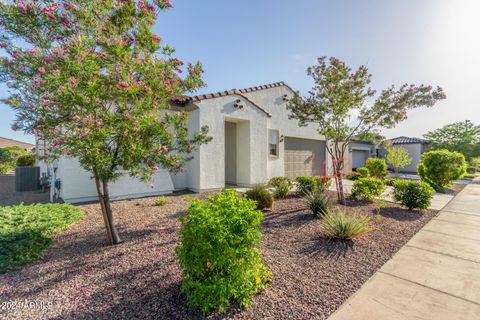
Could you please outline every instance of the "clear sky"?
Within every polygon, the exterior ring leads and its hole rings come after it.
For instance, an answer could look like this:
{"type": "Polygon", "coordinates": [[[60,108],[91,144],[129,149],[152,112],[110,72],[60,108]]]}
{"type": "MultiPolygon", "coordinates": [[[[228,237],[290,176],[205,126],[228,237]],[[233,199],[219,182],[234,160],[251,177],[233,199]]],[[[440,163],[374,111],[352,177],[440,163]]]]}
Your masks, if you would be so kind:
{"type": "MultiPolygon", "coordinates": [[[[365,63],[373,75],[372,87],[379,90],[393,84],[410,83],[440,85],[447,94],[447,99],[430,109],[415,110],[409,114],[409,118],[394,129],[383,132],[388,137],[403,135],[420,137],[426,132],[453,122],[468,119],[480,124],[480,105],[478,97],[480,82],[480,1],[476,0],[332,0],[328,1],[314,0],[206,0],[173,0],[174,9],[160,15],[155,29],[165,41],[177,49],[176,56],[185,61],[202,61],[205,71],[205,80],[208,86],[203,92],[240,88],[280,81],[284,81],[302,93],[306,93],[312,84],[305,71],[306,67],[315,63],[316,57],[325,55],[338,57],[354,68],[365,63]]],[[[9,130],[14,115],[6,106],[0,105],[0,136],[33,142],[33,138],[9,130]]],[[[0,85],[0,98],[6,95],[5,87],[0,85]]]]}

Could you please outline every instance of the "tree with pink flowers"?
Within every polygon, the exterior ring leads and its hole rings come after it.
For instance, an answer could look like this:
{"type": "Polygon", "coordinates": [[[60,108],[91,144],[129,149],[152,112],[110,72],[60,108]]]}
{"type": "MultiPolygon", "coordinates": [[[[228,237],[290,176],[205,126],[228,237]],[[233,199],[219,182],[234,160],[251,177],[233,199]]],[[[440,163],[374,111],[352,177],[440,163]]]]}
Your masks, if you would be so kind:
{"type": "Polygon", "coordinates": [[[188,114],[171,108],[169,102],[172,97],[194,91],[204,85],[201,76],[203,72],[200,63],[190,64],[185,68],[182,62],[173,56],[174,50],[163,43],[160,37],[151,31],[159,13],[172,7],[170,1],[127,0],[53,1],[20,0],[0,2],[0,45],[4,54],[0,58],[0,81],[8,83],[9,95],[4,101],[14,109],[17,116],[11,128],[33,134],[47,142],[50,157],[76,157],[84,169],[91,173],[96,186],[109,241],[114,245],[121,241],[114,225],[109,195],[109,185],[127,170],[130,175],[149,181],[160,167],[175,172],[180,171],[191,157],[191,152],[201,144],[209,141],[208,128],[204,127],[200,132],[192,133],[187,131],[188,114]]]}
{"type": "Polygon", "coordinates": [[[304,99],[298,94],[290,101],[287,107],[291,113],[290,117],[298,120],[301,127],[310,124],[318,127],[317,131],[327,140],[327,151],[332,160],[332,165],[337,188],[338,200],[345,205],[345,199],[342,176],[346,161],[345,157],[352,141],[356,139],[373,140],[379,135],[381,129],[389,129],[407,118],[407,111],[421,107],[433,107],[437,101],[447,98],[440,87],[434,88],[427,85],[403,85],[398,88],[392,86],[381,91],[379,95],[375,97],[375,92],[370,86],[371,76],[366,66],[361,66],[354,71],[338,58],[319,57],[318,64],[308,68],[306,73],[314,79],[314,87],[304,99]]]}

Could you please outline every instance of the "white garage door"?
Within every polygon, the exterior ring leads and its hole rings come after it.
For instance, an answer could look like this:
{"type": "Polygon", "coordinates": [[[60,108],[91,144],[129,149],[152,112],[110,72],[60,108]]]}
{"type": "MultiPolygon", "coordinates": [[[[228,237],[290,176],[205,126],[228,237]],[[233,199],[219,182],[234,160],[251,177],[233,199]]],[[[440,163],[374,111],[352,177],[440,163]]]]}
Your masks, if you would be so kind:
{"type": "Polygon", "coordinates": [[[353,150],[352,153],[352,169],[360,168],[365,166],[367,157],[367,152],[369,151],[361,150],[353,150]]]}
{"type": "Polygon", "coordinates": [[[285,150],[285,175],[290,178],[293,179],[299,176],[311,176],[312,174],[313,152],[309,150],[285,150]]]}

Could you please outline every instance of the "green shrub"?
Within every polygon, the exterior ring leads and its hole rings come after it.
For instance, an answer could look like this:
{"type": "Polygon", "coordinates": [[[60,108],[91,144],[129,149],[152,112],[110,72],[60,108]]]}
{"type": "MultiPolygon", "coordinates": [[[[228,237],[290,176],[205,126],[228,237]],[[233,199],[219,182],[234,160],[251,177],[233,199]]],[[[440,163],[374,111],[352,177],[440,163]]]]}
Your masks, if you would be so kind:
{"type": "Polygon", "coordinates": [[[348,180],[354,181],[359,179],[360,178],[360,174],[356,172],[350,172],[345,174],[345,178],[348,180]]]}
{"type": "Polygon", "coordinates": [[[367,178],[369,175],[369,170],[367,168],[363,167],[356,169],[361,179],[362,178],[367,178]]]}
{"type": "Polygon", "coordinates": [[[288,194],[290,190],[288,187],[282,186],[274,189],[273,193],[273,197],[276,199],[280,199],[285,198],[288,194]]]}
{"type": "Polygon", "coordinates": [[[273,197],[271,193],[267,190],[265,186],[259,185],[257,185],[252,188],[246,191],[245,195],[249,199],[256,201],[257,205],[257,209],[262,210],[273,207],[273,197]]]}
{"type": "Polygon", "coordinates": [[[291,179],[287,177],[281,176],[277,177],[272,177],[268,183],[268,186],[274,188],[273,196],[277,199],[286,197],[289,192],[291,188],[293,183],[291,179]]]}
{"type": "Polygon", "coordinates": [[[160,196],[156,198],[155,203],[156,206],[163,206],[167,204],[168,202],[168,201],[167,197],[164,196],[160,196]]]}
{"type": "Polygon", "coordinates": [[[399,180],[396,178],[386,178],[385,177],[384,182],[387,186],[394,186],[395,182],[399,180]]]}
{"type": "Polygon", "coordinates": [[[321,217],[328,213],[329,208],[331,207],[331,203],[330,200],[326,194],[317,192],[313,192],[306,195],[306,199],[308,208],[316,215],[321,217]]]}
{"type": "Polygon", "coordinates": [[[35,155],[29,154],[28,155],[24,155],[19,157],[16,162],[16,166],[34,166],[35,164],[35,155]]]}
{"type": "Polygon", "coordinates": [[[316,182],[316,190],[318,193],[322,193],[326,192],[329,188],[331,184],[331,177],[329,176],[315,176],[314,178],[316,182]]]}
{"type": "Polygon", "coordinates": [[[385,189],[385,185],[381,179],[375,178],[361,178],[356,180],[353,184],[351,195],[354,199],[358,200],[369,201],[373,201],[374,198],[381,196],[381,195],[385,189]]]}
{"type": "Polygon", "coordinates": [[[424,182],[419,182],[411,180],[397,180],[394,185],[394,193],[393,193],[395,201],[399,202],[410,210],[417,209],[426,209],[430,206],[432,197],[434,193],[434,189],[428,184],[424,182]]]}
{"type": "Polygon", "coordinates": [[[259,227],[264,215],[256,209],[256,203],[246,198],[239,198],[237,193],[233,190],[226,190],[202,201],[195,199],[189,205],[186,216],[181,218],[182,225],[179,245],[176,250],[184,277],[181,290],[186,294],[189,305],[206,313],[212,310],[224,312],[234,303],[244,307],[250,305],[252,295],[267,285],[270,275],[268,268],[263,264],[262,257],[260,253],[260,241],[261,233],[259,227]]]}
{"type": "Polygon", "coordinates": [[[350,240],[362,235],[373,230],[370,224],[370,217],[359,213],[355,211],[347,214],[344,210],[340,210],[335,213],[330,213],[324,216],[320,223],[323,235],[329,238],[340,240],[350,240]]]}
{"type": "Polygon", "coordinates": [[[71,225],[81,220],[83,216],[79,208],[71,205],[63,204],[44,204],[22,205],[0,207],[0,273],[10,272],[16,266],[32,263],[40,259],[44,250],[48,247],[51,242],[51,237],[55,234],[67,228],[71,225]]]}
{"type": "Polygon", "coordinates": [[[316,191],[317,185],[315,178],[311,176],[298,176],[296,179],[296,183],[297,189],[300,194],[305,195],[309,193],[314,192],[316,191]]]}
{"type": "Polygon", "coordinates": [[[382,179],[386,177],[388,174],[386,161],[383,159],[377,158],[371,157],[373,158],[368,158],[366,161],[366,167],[371,177],[382,179]]]}
{"type": "Polygon", "coordinates": [[[446,150],[436,150],[427,152],[422,155],[422,160],[418,166],[418,172],[422,180],[430,185],[438,191],[442,191],[455,180],[462,178],[465,174],[467,165],[463,154],[446,150]]]}

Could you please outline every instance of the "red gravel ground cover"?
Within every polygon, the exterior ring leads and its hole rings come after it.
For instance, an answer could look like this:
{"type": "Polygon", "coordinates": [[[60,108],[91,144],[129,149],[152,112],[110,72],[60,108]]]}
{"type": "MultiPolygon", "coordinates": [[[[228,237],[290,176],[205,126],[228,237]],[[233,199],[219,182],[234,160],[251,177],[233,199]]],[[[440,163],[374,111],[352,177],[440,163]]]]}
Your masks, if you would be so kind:
{"type": "MultiPolygon", "coordinates": [[[[174,251],[178,242],[180,224],[177,218],[184,213],[188,203],[184,195],[168,196],[169,204],[162,207],[154,206],[155,198],[113,202],[113,207],[115,218],[124,242],[116,246],[108,246],[98,204],[81,205],[85,215],[83,221],[55,237],[54,242],[46,252],[44,258],[36,264],[22,267],[11,273],[0,276],[0,294],[3,308],[7,302],[16,303],[16,310],[0,309],[0,318],[21,319],[203,319],[202,315],[187,308],[185,296],[180,291],[182,276],[174,251]],[[26,306],[25,301],[37,304],[26,306]]],[[[290,197],[276,202],[274,211],[266,212],[262,228],[263,232],[262,247],[266,263],[273,273],[271,286],[255,297],[252,306],[246,310],[233,310],[227,315],[210,315],[209,318],[262,319],[324,319],[332,313],[426,223],[436,214],[433,210],[420,213],[407,211],[393,204],[389,204],[382,211],[380,220],[375,219],[374,206],[349,202],[349,206],[371,215],[375,230],[353,242],[336,242],[322,238],[319,232],[318,219],[307,210],[301,198],[290,197]]]]}

